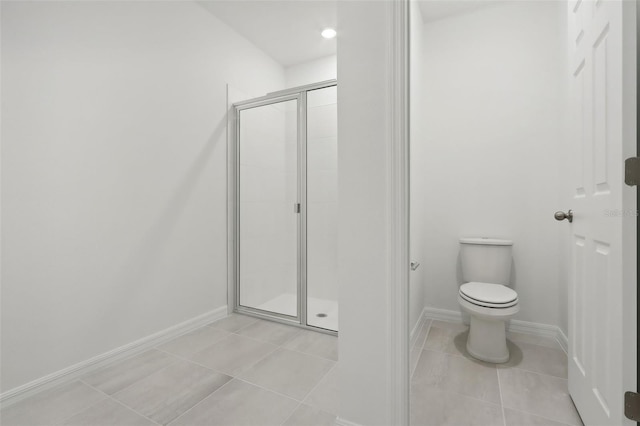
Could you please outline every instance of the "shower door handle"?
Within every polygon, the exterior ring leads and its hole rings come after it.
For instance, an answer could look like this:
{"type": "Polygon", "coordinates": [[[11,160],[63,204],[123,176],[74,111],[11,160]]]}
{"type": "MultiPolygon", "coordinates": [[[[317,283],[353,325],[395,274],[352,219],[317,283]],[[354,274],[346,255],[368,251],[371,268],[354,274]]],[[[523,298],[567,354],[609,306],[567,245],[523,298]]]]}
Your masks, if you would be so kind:
{"type": "Polygon", "coordinates": [[[295,213],[299,214],[301,211],[301,207],[300,203],[294,203],[294,213],[295,213]]]}

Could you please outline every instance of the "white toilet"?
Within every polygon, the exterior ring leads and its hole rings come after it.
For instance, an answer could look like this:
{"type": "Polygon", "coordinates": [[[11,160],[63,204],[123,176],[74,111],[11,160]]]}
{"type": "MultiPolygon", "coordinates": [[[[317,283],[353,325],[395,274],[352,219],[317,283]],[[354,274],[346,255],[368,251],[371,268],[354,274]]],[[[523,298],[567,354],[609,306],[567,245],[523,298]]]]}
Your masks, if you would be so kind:
{"type": "Polygon", "coordinates": [[[512,241],[486,238],[460,238],[461,249],[460,253],[462,269],[462,275],[464,283],[460,286],[458,300],[463,310],[470,314],[470,328],[467,343],[467,350],[474,358],[491,363],[503,363],[509,361],[509,353],[506,343],[506,321],[513,317],[519,310],[517,293],[508,286],[510,282],[512,253],[512,241]]]}

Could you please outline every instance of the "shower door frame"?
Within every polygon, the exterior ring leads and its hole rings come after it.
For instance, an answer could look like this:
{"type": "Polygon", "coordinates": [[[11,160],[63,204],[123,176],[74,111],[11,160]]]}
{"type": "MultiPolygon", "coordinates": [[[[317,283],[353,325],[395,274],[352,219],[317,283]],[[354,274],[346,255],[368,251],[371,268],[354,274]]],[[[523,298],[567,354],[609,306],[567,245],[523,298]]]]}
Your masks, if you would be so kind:
{"type": "Polygon", "coordinates": [[[234,103],[231,109],[229,127],[234,133],[228,137],[228,255],[228,300],[229,312],[236,312],[337,336],[337,332],[308,324],[307,313],[308,298],[307,293],[307,92],[337,86],[337,80],[333,79],[270,93],[264,96],[234,103]],[[240,246],[239,242],[240,222],[240,125],[239,114],[243,110],[284,102],[297,99],[297,202],[300,207],[297,219],[297,313],[295,317],[279,313],[240,305],[240,246]]]}

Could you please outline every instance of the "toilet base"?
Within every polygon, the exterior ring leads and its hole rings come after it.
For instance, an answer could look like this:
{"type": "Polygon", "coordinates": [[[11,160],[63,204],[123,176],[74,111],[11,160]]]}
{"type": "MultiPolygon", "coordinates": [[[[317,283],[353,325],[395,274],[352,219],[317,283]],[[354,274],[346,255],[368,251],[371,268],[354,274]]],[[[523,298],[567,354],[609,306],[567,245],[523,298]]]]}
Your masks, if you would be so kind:
{"type": "Polygon", "coordinates": [[[469,334],[466,347],[469,354],[473,357],[482,361],[493,363],[504,363],[508,361],[510,356],[506,341],[505,321],[503,319],[497,320],[475,315],[471,315],[469,334]]]}

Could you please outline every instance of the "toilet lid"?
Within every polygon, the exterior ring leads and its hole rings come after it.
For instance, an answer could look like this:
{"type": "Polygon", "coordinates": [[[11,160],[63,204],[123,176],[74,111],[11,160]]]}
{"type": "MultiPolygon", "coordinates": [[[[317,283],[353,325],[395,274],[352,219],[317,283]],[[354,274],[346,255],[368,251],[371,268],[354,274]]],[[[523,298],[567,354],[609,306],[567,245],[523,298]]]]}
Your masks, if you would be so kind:
{"type": "Polygon", "coordinates": [[[517,301],[517,293],[508,287],[497,284],[477,282],[472,282],[461,285],[460,289],[460,295],[466,299],[473,303],[486,305],[494,307],[506,307],[513,306],[517,301]]]}

